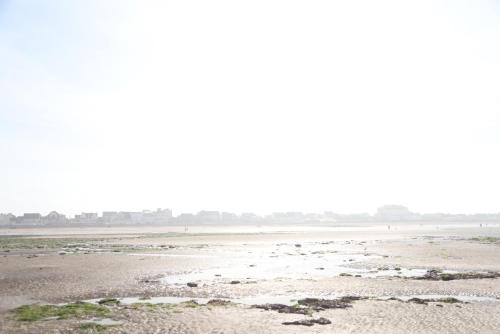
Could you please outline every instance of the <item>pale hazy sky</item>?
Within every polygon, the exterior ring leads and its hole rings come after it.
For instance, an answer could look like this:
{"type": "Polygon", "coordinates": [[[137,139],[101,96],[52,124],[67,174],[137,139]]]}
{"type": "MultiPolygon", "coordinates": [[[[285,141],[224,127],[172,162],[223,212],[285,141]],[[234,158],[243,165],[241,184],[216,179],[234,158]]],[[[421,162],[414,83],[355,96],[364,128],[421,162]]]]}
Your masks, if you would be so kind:
{"type": "Polygon", "coordinates": [[[71,215],[80,211],[131,210],[171,206],[175,214],[205,209],[264,212],[287,210],[305,211],[372,212],[381,204],[401,203],[419,212],[500,212],[500,1],[460,0],[377,1],[289,0],[216,1],[0,0],[0,212],[47,212],[54,209],[71,215]]]}

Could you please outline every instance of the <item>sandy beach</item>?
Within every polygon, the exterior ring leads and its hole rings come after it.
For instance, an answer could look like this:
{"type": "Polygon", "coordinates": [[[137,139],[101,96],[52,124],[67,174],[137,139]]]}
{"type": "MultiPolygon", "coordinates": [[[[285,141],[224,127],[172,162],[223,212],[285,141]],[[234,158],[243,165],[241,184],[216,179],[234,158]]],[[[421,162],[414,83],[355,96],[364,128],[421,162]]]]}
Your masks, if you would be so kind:
{"type": "Polygon", "coordinates": [[[499,333],[500,323],[500,226],[496,224],[403,224],[379,224],[368,223],[342,226],[328,225],[306,226],[192,226],[186,234],[179,226],[159,227],[132,226],[105,228],[34,228],[0,230],[0,332],[9,333],[282,333],[499,333]],[[20,307],[31,312],[43,305],[56,305],[56,309],[82,301],[100,308],[82,314],[21,320],[20,307]],[[314,298],[314,303],[308,304],[308,298],[314,298]]]}

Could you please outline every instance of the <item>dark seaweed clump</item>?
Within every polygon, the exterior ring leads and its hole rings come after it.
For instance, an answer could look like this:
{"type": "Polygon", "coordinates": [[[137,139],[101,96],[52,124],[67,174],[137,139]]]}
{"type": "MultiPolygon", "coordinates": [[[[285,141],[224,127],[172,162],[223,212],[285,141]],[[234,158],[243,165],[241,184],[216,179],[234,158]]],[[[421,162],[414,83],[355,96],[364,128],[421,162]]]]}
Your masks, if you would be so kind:
{"type": "Polygon", "coordinates": [[[476,279],[491,279],[500,277],[500,272],[493,272],[479,273],[475,272],[455,273],[442,273],[441,271],[432,269],[433,270],[428,270],[426,274],[421,277],[413,277],[414,279],[423,280],[449,281],[453,280],[476,279]]]}

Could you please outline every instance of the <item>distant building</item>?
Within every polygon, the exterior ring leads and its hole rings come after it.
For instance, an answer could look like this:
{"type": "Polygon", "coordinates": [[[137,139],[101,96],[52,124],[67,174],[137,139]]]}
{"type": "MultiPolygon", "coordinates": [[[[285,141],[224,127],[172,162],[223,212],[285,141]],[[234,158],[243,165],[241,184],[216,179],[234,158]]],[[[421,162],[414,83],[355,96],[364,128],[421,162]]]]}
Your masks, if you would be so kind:
{"type": "Polygon", "coordinates": [[[111,222],[117,220],[118,216],[118,213],[115,211],[104,211],[102,214],[102,220],[105,222],[111,222]]]}
{"type": "Polygon", "coordinates": [[[274,212],[269,218],[273,220],[273,221],[282,222],[303,222],[305,218],[303,213],[301,212],[274,212]]]}
{"type": "Polygon", "coordinates": [[[325,221],[346,222],[366,222],[371,221],[373,217],[367,213],[347,214],[342,214],[336,213],[329,211],[328,211],[324,213],[323,218],[325,221]]]}
{"type": "Polygon", "coordinates": [[[222,212],[221,215],[221,221],[224,222],[234,222],[238,221],[238,216],[236,214],[228,212],[222,212]]]}
{"type": "Polygon", "coordinates": [[[96,221],[98,218],[98,214],[96,213],[86,213],[84,212],[78,215],[75,215],[75,220],[79,221],[80,222],[89,222],[96,221]]]}
{"type": "Polygon", "coordinates": [[[262,222],[263,220],[263,218],[253,213],[242,213],[240,217],[240,219],[242,222],[251,223],[255,223],[262,222]]]}
{"type": "Polygon", "coordinates": [[[129,219],[133,222],[143,222],[144,220],[144,213],[142,212],[130,212],[128,213],[129,219]]]}
{"type": "Polygon", "coordinates": [[[200,211],[196,216],[198,222],[201,223],[215,223],[220,222],[221,217],[219,212],[217,211],[200,211]]]}
{"type": "Polygon", "coordinates": [[[0,225],[10,225],[14,223],[15,223],[16,218],[13,214],[9,213],[7,214],[0,214],[0,225]]]}
{"type": "Polygon", "coordinates": [[[308,213],[304,215],[304,221],[307,222],[311,223],[315,222],[319,222],[323,220],[323,216],[320,214],[312,213],[308,213]]]}
{"type": "Polygon", "coordinates": [[[17,222],[20,224],[25,225],[41,225],[42,223],[42,215],[39,213],[26,213],[22,216],[17,218],[17,222]]]}
{"type": "Polygon", "coordinates": [[[67,222],[67,220],[66,216],[55,211],[53,211],[43,218],[45,222],[49,223],[62,223],[67,222]]]}
{"type": "Polygon", "coordinates": [[[159,208],[153,213],[154,217],[154,220],[160,223],[166,223],[172,220],[173,215],[171,209],[163,209],[159,208]]]}
{"type": "Polygon", "coordinates": [[[375,218],[382,221],[400,221],[417,220],[418,216],[417,214],[411,212],[407,207],[400,205],[386,205],[378,208],[375,218]]]}
{"type": "Polygon", "coordinates": [[[183,213],[178,216],[177,216],[175,220],[177,223],[184,224],[191,224],[196,222],[196,216],[190,213],[183,213]]]}

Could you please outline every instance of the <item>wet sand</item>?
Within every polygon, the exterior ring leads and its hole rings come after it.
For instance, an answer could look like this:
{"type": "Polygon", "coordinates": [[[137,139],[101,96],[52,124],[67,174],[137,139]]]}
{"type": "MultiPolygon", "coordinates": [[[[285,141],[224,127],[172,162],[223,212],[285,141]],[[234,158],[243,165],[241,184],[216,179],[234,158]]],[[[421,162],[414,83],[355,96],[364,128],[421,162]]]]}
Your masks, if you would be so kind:
{"type": "Polygon", "coordinates": [[[109,306],[111,319],[119,321],[119,325],[104,328],[106,333],[276,333],[280,332],[343,333],[500,333],[500,278],[441,280],[420,279],[430,269],[453,273],[471,272],[475,273],[500,272],[499,250],[500,244],[495,238],[500,237],[500,227],[496,224],[481,228],[476,224],[419,224],[393,225],[389,231],[386,224],[355,224],[351,226],[238,226],[228,229],[206,226],[192,227],[188,234],[177,231],[178,227],[144,227],[52,229],[48,228],[0,230],[0,284],[0,333],[89,333],[93,330],[79,328],[85,318],[49,320],[26,322],[16,320],[12,309],[27,304],[69,303],[100,298],[149,297],[181,297],[232,300],[232,304],[223,306],[191,305],[156,305],[133,307],[124,302],[116,306],[109,306]],[[252,308],[252,303],[274,303],[309,297],[332,299],[350,295],[368,297],[354,302],[350,308],[318,311],[311,315],[287,314],[252,308]],[[462,297],[463,304],[432,303],[426,305],[380,298],[428,295],[462,297]],[[310,326],[284,326],[282,322],[326,317],[332,324],[310,326]],[[188,287],[186,283],[195,283],[197,287],[188,287]]]}

